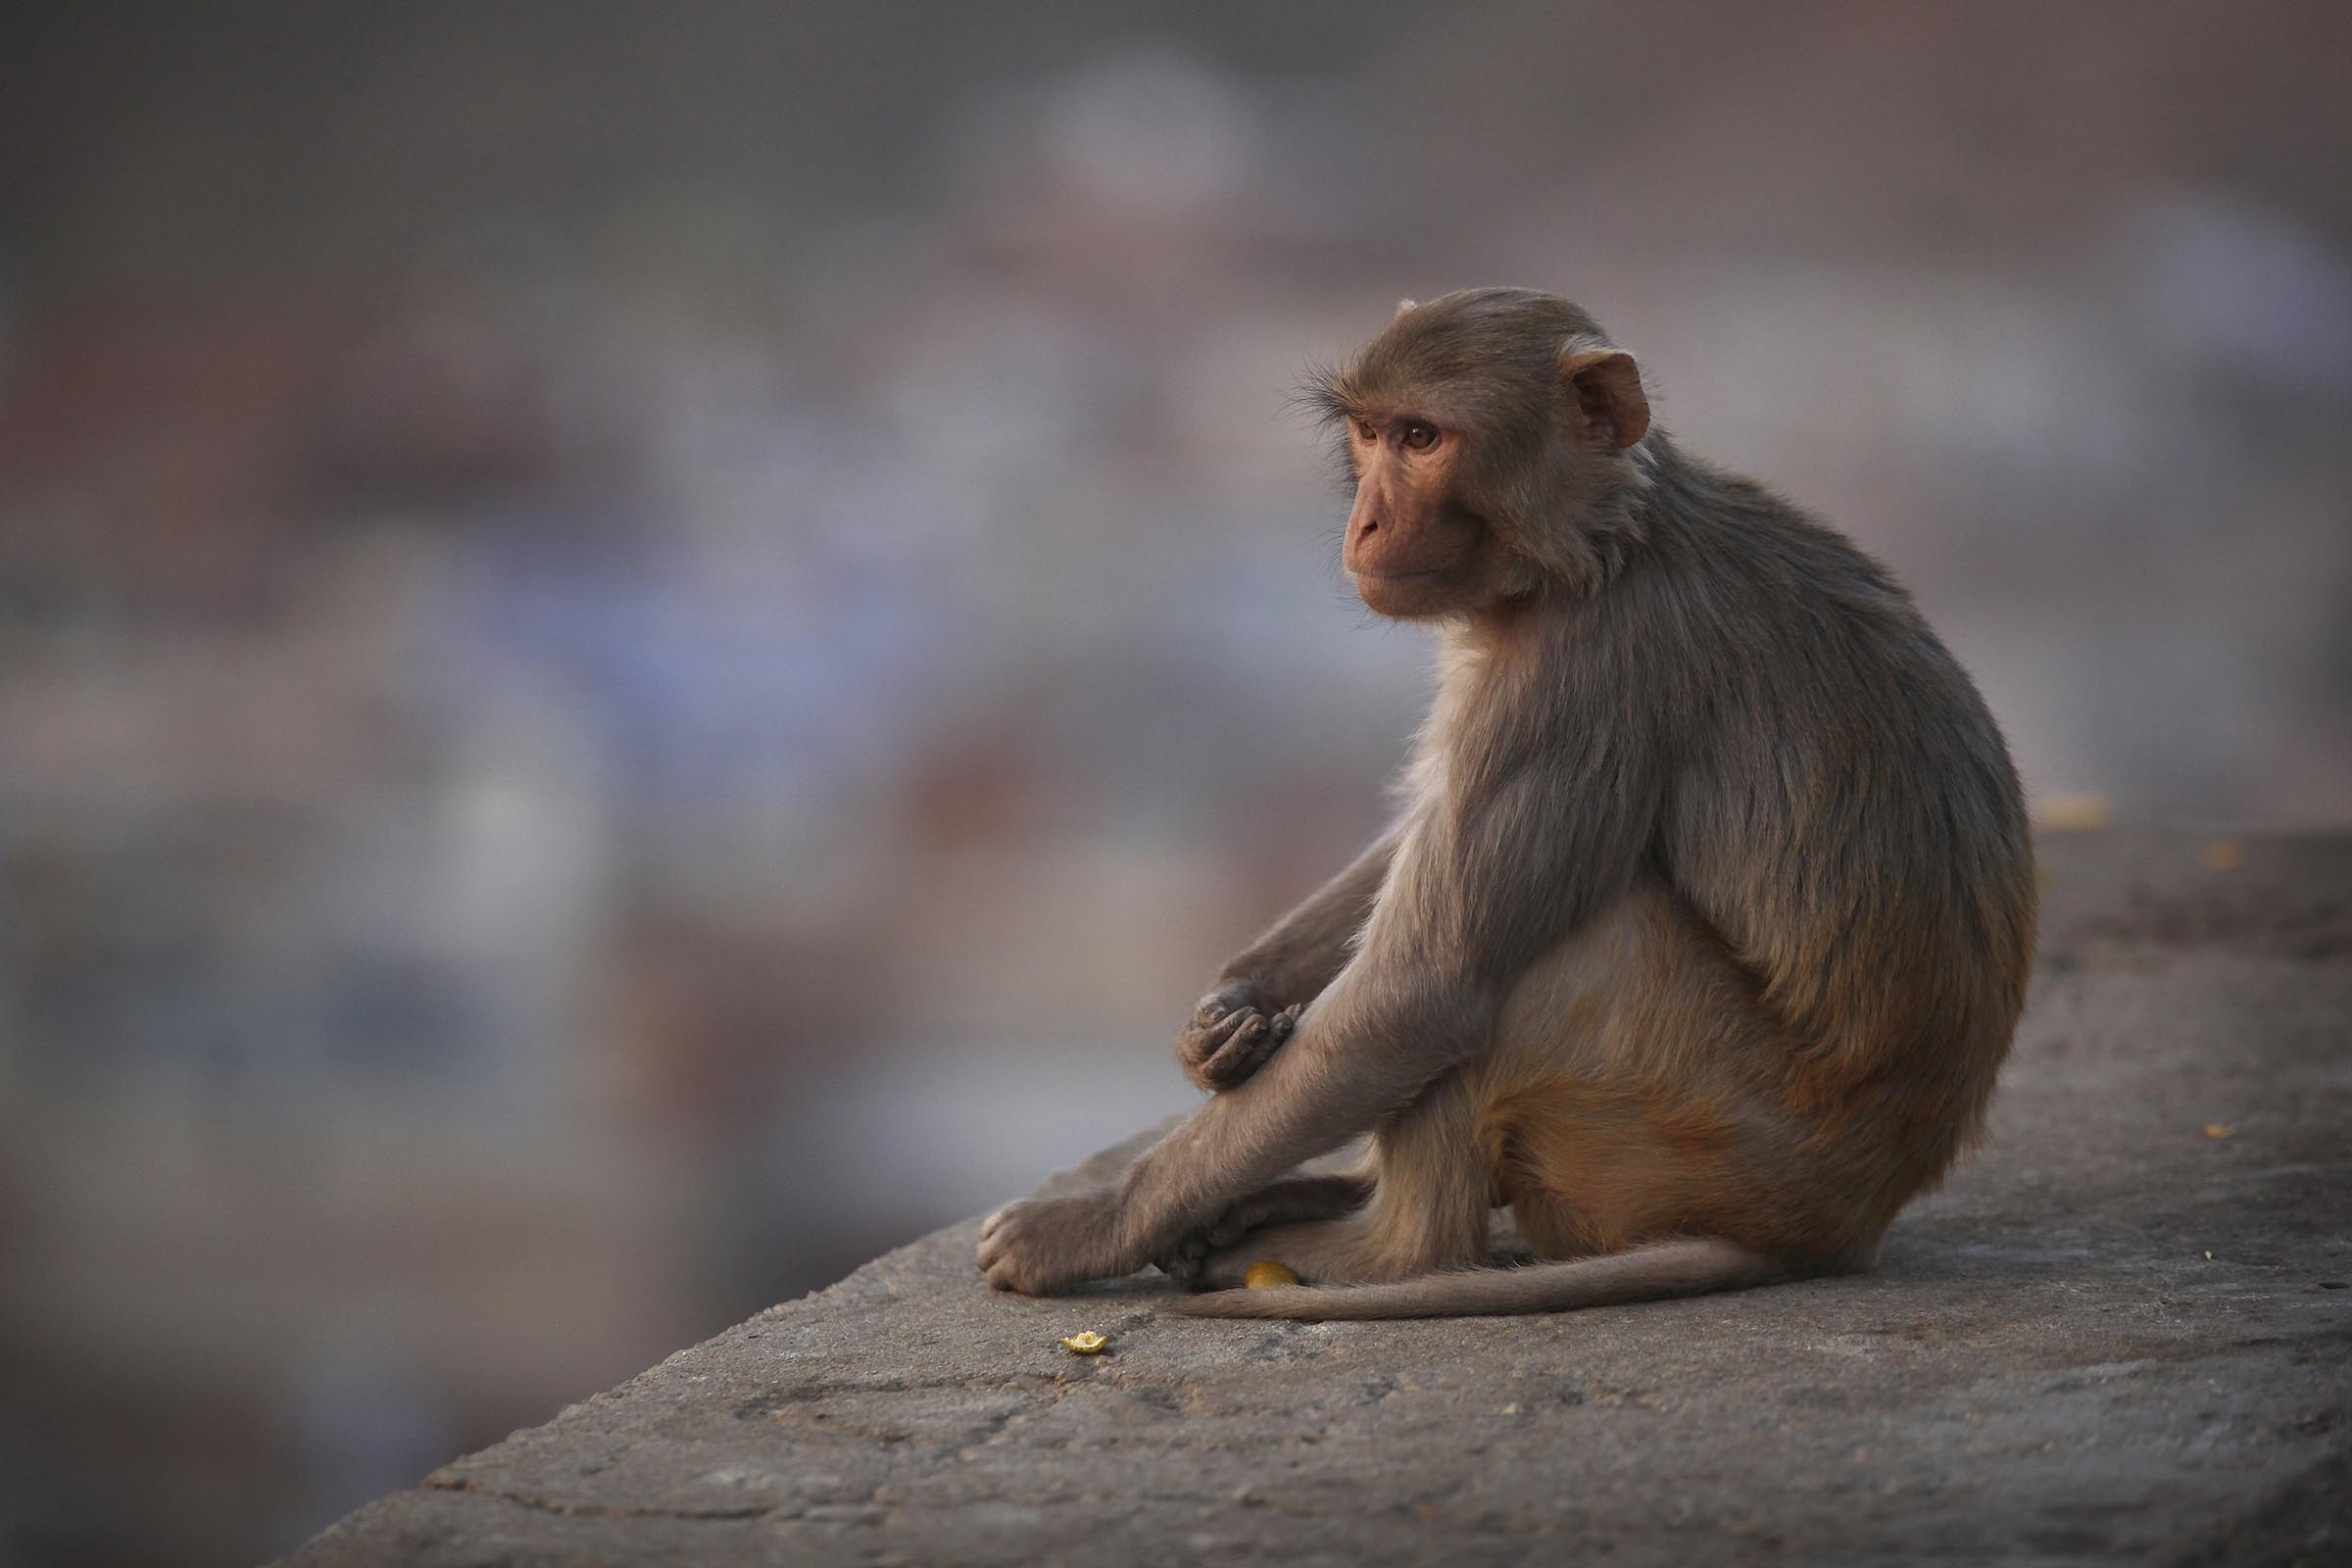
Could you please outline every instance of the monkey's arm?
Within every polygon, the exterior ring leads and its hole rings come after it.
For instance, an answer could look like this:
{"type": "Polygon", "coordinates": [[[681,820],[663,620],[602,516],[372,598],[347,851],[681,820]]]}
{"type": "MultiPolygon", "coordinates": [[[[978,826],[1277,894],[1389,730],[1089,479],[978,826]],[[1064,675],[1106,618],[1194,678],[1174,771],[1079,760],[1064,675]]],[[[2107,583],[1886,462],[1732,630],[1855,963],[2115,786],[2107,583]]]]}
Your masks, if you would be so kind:
{"type": "Polygon", "coordinates": [[[1189,1080],[1210,1092],[1233,1088],[1254,1072],[1291,1034],[1303,1005],[1321,995],[1348,960],[1353,939],[1366,922],[1404,830],[1401,824],[1391,827],[1343,871],[1283,917],[1248,949],[1227,963],[1196,1008],[1177,1042],[1177,1057],[1189,1080]]]}
{"type": "Polygon", "coordinates": [[[1561,934],[1615,899],[1631,883],[1649,838],[1656,799],[1646,756],[1594,739],[1570,757],[1516,770],[1460,811],[1430,807],[1405,832],[1389,885],[1353,957],[1303,1014],[1290,1043],[1249,1084],[1210,1100],[1137,1162],[1115,1191],[1015,1203],[984,1222],[978,1259],[993,1285],[1033,1294],[1138,1269],[1285,1172],[1404,1107],[1435,1078],[1484,1050],[1509,983],[1561,934]]]}

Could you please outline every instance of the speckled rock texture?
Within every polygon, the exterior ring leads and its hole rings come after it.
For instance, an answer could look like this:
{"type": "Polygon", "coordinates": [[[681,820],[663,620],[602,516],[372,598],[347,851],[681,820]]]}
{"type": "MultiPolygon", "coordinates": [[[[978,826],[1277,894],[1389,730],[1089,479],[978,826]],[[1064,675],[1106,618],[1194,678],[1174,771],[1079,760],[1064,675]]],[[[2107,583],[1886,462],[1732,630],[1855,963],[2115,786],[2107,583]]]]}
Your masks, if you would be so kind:
{"type": "MultiPolygon", "coordinates": [[[[2352,1549],[2352,839],[2116,831],[2045,839],[2044,954],[1987,1149],[1898,1222],[1875,1275],[1547,1318],[1313,1326],[1184,1321],[1157,1311],[1168,1283],[1149,1274],[1052,1301],[993,1295],[973,1271],[974,1221],[933,1235],[362,1509],[286,1559],[292,1564],[1191,1563],[1344,1564],[1984,1562],[2350,1563],[2352,1549]],[[1084,1328],[1110,1336],[1109,1352],[1081,1359],[1056,1341],[1084,1328]]],[[[1113,1174],[1141,1139],[1064,1180],[1113,1174]]]]}

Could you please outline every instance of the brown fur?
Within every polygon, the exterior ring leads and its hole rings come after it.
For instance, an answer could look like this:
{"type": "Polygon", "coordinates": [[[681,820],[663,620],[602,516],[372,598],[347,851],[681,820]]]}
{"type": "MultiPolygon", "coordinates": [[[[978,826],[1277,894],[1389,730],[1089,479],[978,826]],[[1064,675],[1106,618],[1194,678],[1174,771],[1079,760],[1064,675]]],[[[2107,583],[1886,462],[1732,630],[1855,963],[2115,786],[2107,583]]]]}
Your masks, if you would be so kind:
{"type": "Polygon", "coordinates": [[[1443,677],[1394,831],[1226,969],[1178,1047],[1197,1082],[1222,1091],[1104,1194],[1012,1204],[984,1224],[979,1261],[998,1286],[1040,1293],[1158,1259],[1171,1273],[1227,1286],[1256,1257],[1288,1262],[1308,1286],[1191,1297],[1178,1309],[1227,1317],[1366,1317],[1553,1309],[1691,1293],[1869,1266],[1887,1223],[1977,1136],[2023,1001],[2033,941],[2034,886],[2021,797],[2000,737],[1972,686],[1886,573],[1844,539],[1760,487],[1686,457],[1651,423],[1635,366],[1573,305],[1526,290],[1477,290],[1407,308],[1324,394],[1357,485],[1344,557],[1368,606],[1441,629],[1443,677]],[[1294,1164],[1370,1131],[1367,1180],[1276,1182],[1294,1164]],[[1502,1203],[1540,1263],[1494,1268],[1489,1211],[1502,1203]]]}

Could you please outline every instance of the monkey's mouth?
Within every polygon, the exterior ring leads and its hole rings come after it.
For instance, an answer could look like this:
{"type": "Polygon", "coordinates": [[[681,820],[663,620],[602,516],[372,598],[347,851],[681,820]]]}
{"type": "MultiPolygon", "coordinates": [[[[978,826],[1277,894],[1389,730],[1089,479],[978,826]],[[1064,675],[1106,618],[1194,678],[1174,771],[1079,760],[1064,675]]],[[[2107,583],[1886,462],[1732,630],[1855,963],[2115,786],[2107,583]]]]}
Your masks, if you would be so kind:
{"type": "Polygon", "coordinates": [[[1350,575],[1360,581],[1396,582],[1441,576],[1445,573],[1439,568],[1427,568],[1397,571],[1375,571],[1367,569],[1350,568],[1350,575]]]}

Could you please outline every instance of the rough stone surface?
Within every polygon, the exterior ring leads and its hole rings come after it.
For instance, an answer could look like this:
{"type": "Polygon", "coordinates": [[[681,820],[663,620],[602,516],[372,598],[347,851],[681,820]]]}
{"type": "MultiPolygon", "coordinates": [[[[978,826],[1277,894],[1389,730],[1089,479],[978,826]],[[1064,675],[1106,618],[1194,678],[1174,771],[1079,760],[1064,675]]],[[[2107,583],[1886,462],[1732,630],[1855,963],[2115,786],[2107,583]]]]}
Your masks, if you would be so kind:
{"type": "MultiPolygon", "coordinates": [[[[1168,1286],[1151,1274],[1054,1301],[992,1295],[973,1272],[971,1221],[899,1250],[358,1512],[287,1559],[314,1568],[350,1564],[1064,1562],[1504,1563],[1595,1557],[1618,1563],[1954,1561],[2352,1562],[2352,840],[2100,833],[2045,841],[2045,947],[1988,1150],[1899,1221],[1875,1275],[1537,1319],[1304,1326],[1184,1321],[1154,1310],[1168,1286]],[[1083,1328],[1111,1336],[1109,1353],[1079,1359],[1055,1342],[1083,1328]]],[[[1100,1180],[1133,1152],[1129,1144],[1064,1179],[1100,1180]]]]}

